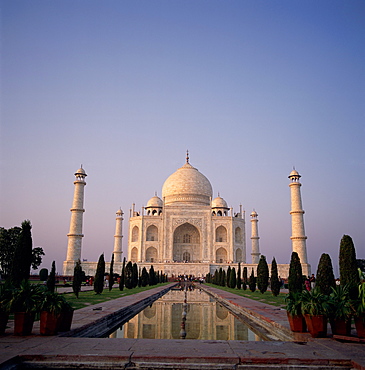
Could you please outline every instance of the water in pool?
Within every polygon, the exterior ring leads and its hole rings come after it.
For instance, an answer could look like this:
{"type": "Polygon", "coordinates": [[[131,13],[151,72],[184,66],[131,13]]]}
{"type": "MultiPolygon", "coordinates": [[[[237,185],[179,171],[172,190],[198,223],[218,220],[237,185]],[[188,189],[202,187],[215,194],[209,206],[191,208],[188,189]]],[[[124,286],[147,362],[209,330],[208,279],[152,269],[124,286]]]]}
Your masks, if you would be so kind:
{"type": "Polygon", "coordinates": [[[248,327],[229,312],[226,308],[222,306],[207,294],[199,289],[194,289],[190,290],[172,290],[168,293],[156,301],[118,329],[109,335],[110,338],[133,338],[156,339],[182,339],[205,340],[240,340],[257,341],[261,340],[258,336],[251,331],[248,327]]]}

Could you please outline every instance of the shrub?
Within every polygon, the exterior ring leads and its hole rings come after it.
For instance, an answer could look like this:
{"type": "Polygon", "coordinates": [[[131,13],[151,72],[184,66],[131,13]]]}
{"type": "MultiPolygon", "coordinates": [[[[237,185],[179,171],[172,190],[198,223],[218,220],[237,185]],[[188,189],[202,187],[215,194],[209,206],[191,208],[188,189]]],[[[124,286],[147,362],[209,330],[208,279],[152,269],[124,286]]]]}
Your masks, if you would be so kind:
{"type": "Polygon", "coordinates": [[[359,283],[359,275],[357,269],[356,254],[354,245],[351,237],[345,234],[341,240],[340,247],[339,259],[340,275],[340,279],[341,285],[349,285],[350,296],[353,300],[357,295],[357,287],[359,283]]]}
{"type": "Polygon", "coordinates": [[[256,290],[256,277],[254,275],[254,270],[252,267],[252,272],[249,278],[248,285],[249,285],[249,289],[253,292],[256,290]]]}
{"type": "Polygon", "coordinates": [[[321,294],[330,295],[332,291],[331,287],[335,288],[336,284],[335,283],[335,279],[331,259],[329,255],[325,253],[323,253],[320,258],[317,270],[316,279],[316,287],[320,290],[321,294]]]}
{"type": "Polygon", "coordinates": [[[124,290],[125,274],[125,264],[126,260],[124,256],[123,261],[122,270],[121,272],[119,284],[119,290],[122,291],[124,290]]]}
{"type": "Polygon", "coordinates": [[[273,258],[271,266],[271,274],[270,283],[271,291],[274,296],[278,296],[280,292],[281,282],[278,277],[278,273],[277,264],[275,258],[273,258]]]}
{"type": "Polygon", "coordinates": [[[236,273],[235,268],[234,266],[231,270],[230,277],[230,285],[229,287],[233,289],[236,287],[236,283],[237,279],[236,278],[236,273]]]}
{"type": "Polygon", "coordinates": [[[242,284],[241,271],[241,267],[239,262],[238,266],[237,277],[237,289],[241,289],[242,284]]]}
{"type": "Polygon", "coordinates": [[[96,294],[100,294],[103,292],[104,284],[105,265],[104,254],[101,254],[98,261],[96,273],[94,281],[94,290],[96,294]]]}
{"type": "Polygon", "coordinates": [[[302,269],[299,256],[298,256],[297,252],[292,252],[289,270],[288,285],[290,293],[291,292],[301,292],[303,289],[302,273],[302,269]]]}
{"type": "Polygon", "coordinates": [[[257,270],[257,286],[259,290],[262,294],[266,292],[269,282],[269,271],[265,256],[261,255],[258,265],[257,270]]]}

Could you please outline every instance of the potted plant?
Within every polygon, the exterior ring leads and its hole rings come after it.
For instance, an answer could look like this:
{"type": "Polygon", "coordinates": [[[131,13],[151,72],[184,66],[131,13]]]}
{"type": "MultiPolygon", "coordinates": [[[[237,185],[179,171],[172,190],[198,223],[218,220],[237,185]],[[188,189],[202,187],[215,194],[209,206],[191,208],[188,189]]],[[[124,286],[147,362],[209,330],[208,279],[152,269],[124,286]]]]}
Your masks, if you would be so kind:
{"type": "Polygon", "coordinates": [[[343,286],[337,284],[335,288],[331,287],[332,291],[330,295],[330,311],[329,315],[332,332],[335,335],[342,335],[349,336],[351,332],[351,320],[353,311],[353,307],[350,300],[349,295],[349,286],[347,284],[343,286]]]}
{"type": "Polygon", "coordinates": [[[30,335],[32,331],[35,315],[39,308],[42,301],[43,292],[40,286],[35,285],[31,285],[28,280],[23,280],[20,284],[18,288],[13,288],[10,299],[7,302],[6,306],[9,311],[14,312],[14,335],[30,335]]]}
{"type": "Polygon", "coordinates": [[[302,295],[302,309],[308,329],[312,337],[326,337],[327,333],[327,317],[330,307],[329,298],[321,293],[318,288],[314,288],[312,291],[303,290],[302,295]]]}
{"type": "Polygon", "coordinates": [[[49,291],[44,294],[44,298],[41,306],[40,325],[40,335],[54,335],[57,333],[62,310],[64,304],[65,298],[59,294],[49,291]]]}
{"type": "Polygon", "coordinates": [[[294,332],[306,332],[306,322],[301,310],[302,306],[301,296],[301,292],[290,292],[285,298],[287,315],[291,330],[294,332]]]}
{"type": "Polygon", "coordinates": [[[360,281],[361,281],[358,287],[358,298],[355,304],[355,312],[354,319],[358,337],[363,338],[365,338],[365,274],[359,269],[358,269],[360,277],[360,281]]]}
{"type": "Polygon", "coordinates": [[[71,328],[72,321],[73,317],[74,309],[71,305],[67,300],[64,300],[63,304],[60,318],[59,322],[59,326],[58,330],[61,332],[65,332],[70,330],[71,328]]]}

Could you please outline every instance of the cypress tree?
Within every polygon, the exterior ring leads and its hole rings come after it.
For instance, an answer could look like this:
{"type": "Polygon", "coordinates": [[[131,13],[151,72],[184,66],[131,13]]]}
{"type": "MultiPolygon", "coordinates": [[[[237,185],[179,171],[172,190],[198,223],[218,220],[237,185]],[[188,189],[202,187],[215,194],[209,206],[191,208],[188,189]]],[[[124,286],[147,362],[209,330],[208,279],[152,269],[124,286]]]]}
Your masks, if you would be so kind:
{"type": "Polygon", "coordinates": [[[218,276],[218,280],[217,285],[222,286],[223,273],[223,269],[221,267],[219,270],[218,276]]]}
{"type": "Polygon", "coordinates": [[[271,276],[270,283],[271,291],[274,296],[278,296],[280,292],[281,282],[278,277],[278,273],[277,264],[275,258],[275,256],[272,261],[271,268],[271,276]]]}
{"type": "Polygon", "coordinates": [[[124,290],[125,280],[125,264],[126,260],[124,256],[123,261],[122,270],[121,272],[119,284],[119,290],[122,291],[124,290]]]}
{"type": "Polygon", "coordinates": [[[297,252],[292,252],[289,270],[288,284],[289,292],[301,292],[303,289],[303,284],[302,269],[299,256],[298,256],[297,252]]]}
{"type": "Polygon", "coordinates": [[[356,255],[355,248],[351,237],[347,235],[344,235],[341,240],[340,246],[339,261],[340,277],[340,281],[341,285],[349,284],[350,296],[354,300],[357,296],[357,287],[360,281],[358,272],[357,268],[356,255]]]}
{"type": "Polygon", "coordinates": [[[133,288],[137,287],[138,285],[138,268],[136,263],[133,264],[132,278],[133,284],[133,288]]]}
{"type": "Polygon", "coordinates": [[[105,265],[104,254],[101,254],[98,261],[96,273],[94,281],[94,290],[96,294],[100,294],[103,292],[104,284],[105,265]]]}
{"type": "Polygon", "coordinates": [[[227,270],[226,276],[227,286],[228,287],[230,287],[230,279],[231,271],[231,267],[229,266],[227,270]]]}
{"type": "Polygon", "coordinates": [[[256,288],[256,279],[254,275],[254,270],[252,267],[252,272],[249,278],[248,285],[249,285],[249,289],[253,292],[255,292],[256,288]]]}
{"type": "Polygon", "coordinates": [[[109,281],[108,288],[109,286],[109,291],[111,291],[114,283],[114,270],[113,272],[114,264],[114,253],[112,253],[112,257],[110,265],[109,276],[109,281]]]}
{"type": "Polygon", "coordinates": [[[230,277],[230,285],[229,287],[233,289],[236,288],[236,283],[237,279],[236,278],[236,273],[235,268],[234,266],[231,270],[230,277]]]}
{"type": "Polygon", "coordinates": [[[78,297],[79,299],[79,293],[81,290],[81,288],[83,273],[80,260],[78,260],[75,265],[74,269],[74,273],[72,285],[73,291],[77,299],[78,297]]]}
{"type": "Polygon", "coordinates": [[[32,226],[29,220],[26,220],[22,222],[20,233],[17,240],[13,258],[11,271],[10,278],[11,283],[18,288],[22,280],[28,280],[30,275],[30,269],[32,261],[32,237],[31,230],[32,226]]]}
{"type": "Polygon", "coordinates": [[[259,290],[262,294],[265,293],[269,284],[269,271],[265,256],[261,255],[258,265],[257,270],[257,286],[259,290]]]}
{"type": "Polygon", "coordinates": [[[239,262],[238,266],[237,279],[237,289],[239,289],[240,291],[242,284],[241,271],[241,267],[239,262]]]}
{"type": "Polygon", "coordinates": [[[248,278],[248,274],[247,267],[245,267],[244,266],[243,271],[242,286],[243,290],[246,290],[247,288],[248,278]]]}
{"type": "Polygon", "coordinates": [[[149,279],[149,275],[146,268],[144,266],[142,270],[141,286],[144,287],[148,285],[149,279]]]}
{"type": "Polygon", "coordinates": [[[53,261],[52,264],[51,272],[50,273],[46,283],[47,289],[49,291],[53,293],[54,293],[55,289],[55,283],[56,285],[55,278],[56,272],[55,261],[53,261]]]}
{"type": "Polygon", "coordinates": [[[142,276],[141,269],[139,266],[138,277],[138,287],[141,287],[142,285],[142,276]]]}
{"type": "Polygon", "coordinates": [[[322,294],[329,296],[332,291],[331,287],[335,288],[336,284],[335,283],[335,279],[331,259],[329,255],[325,253],[323,253],[320,258],[317,270],[316,279],[316,285],[322,294]]]}
{"type": "Polygon", "coordinates": [[[227,285],[226,272],[225,270],[222,270],[222,277],[221,286],[225,287],[227,285]]]}
{"type": "Polygon", "coordinates": [[[149,271],[149,285],[151,286],[156,285],[156,277],[155,272],[152,264],[149,271]]]}
{"type": "Polygon", "coordinates": [[[125,286],[127,289],[131,289],[134,287],[133,274],[133,266],[131,261],[129,261],[126,266],[125,271],[125,286]]]}

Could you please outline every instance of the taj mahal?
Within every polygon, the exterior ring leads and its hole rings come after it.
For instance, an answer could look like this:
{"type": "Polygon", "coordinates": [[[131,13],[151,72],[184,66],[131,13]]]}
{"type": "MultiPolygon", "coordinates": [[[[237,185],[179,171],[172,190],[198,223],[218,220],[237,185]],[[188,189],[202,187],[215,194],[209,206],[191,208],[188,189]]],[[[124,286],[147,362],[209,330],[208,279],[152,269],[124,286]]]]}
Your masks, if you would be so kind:
{"type": "MultiPolygon", "coordinates": [[[[190,164],[188,152],[186,162],[165,180],[163,185],[161,198],[155,194],[141,210],[136,210],[134,204],[130,210],[128,230],[128,253],[125,260],[136,262],[139,268],[154,266],[154,270],[166,273],[169,277],[181,275],[205,276],[209,272],[213,274],[218,268],[238,267],[238,263],[247,268],[250,274],[252,268],[256,271],[260,256],[258,225],[258,214],[254,211],[250,214],[251,234],[251,261],[247,262],[246,249],[246,224],[245,213],[240,204],[238,210],[234,211],[219,194],[214,199],[211,182],[196,168],[190,164]]],[[[82,166],[76,173],[74,196],[71,211],[70,231],[67,235],[68,239],[67,256],[63,266],[63,275],[73,275],[75,263],[81,258],[83,215],[84,192],[86,173],[82,166]]],[[[289,175],[290,183],[292,234],[291,238],[292,250],[297,252],[302,264],[303,274],[309,275],[311,271],[307,261],[306,240],[299,179],[301,175],[294,169],[289,175]]],[[[119,209],[116,213],[116,223],[114,239],[114,271],[120,273],[122,266],[123,211],[119,209]]],[[[82,267],[86,275],[95,276],[97,262],[83,261],[82,267]]],[[[289,265],[279,263],[278,268],[280,277],[288,277],[289,265]]],[[[106,262],[106,270],[110,263],[106,262]]]]}

